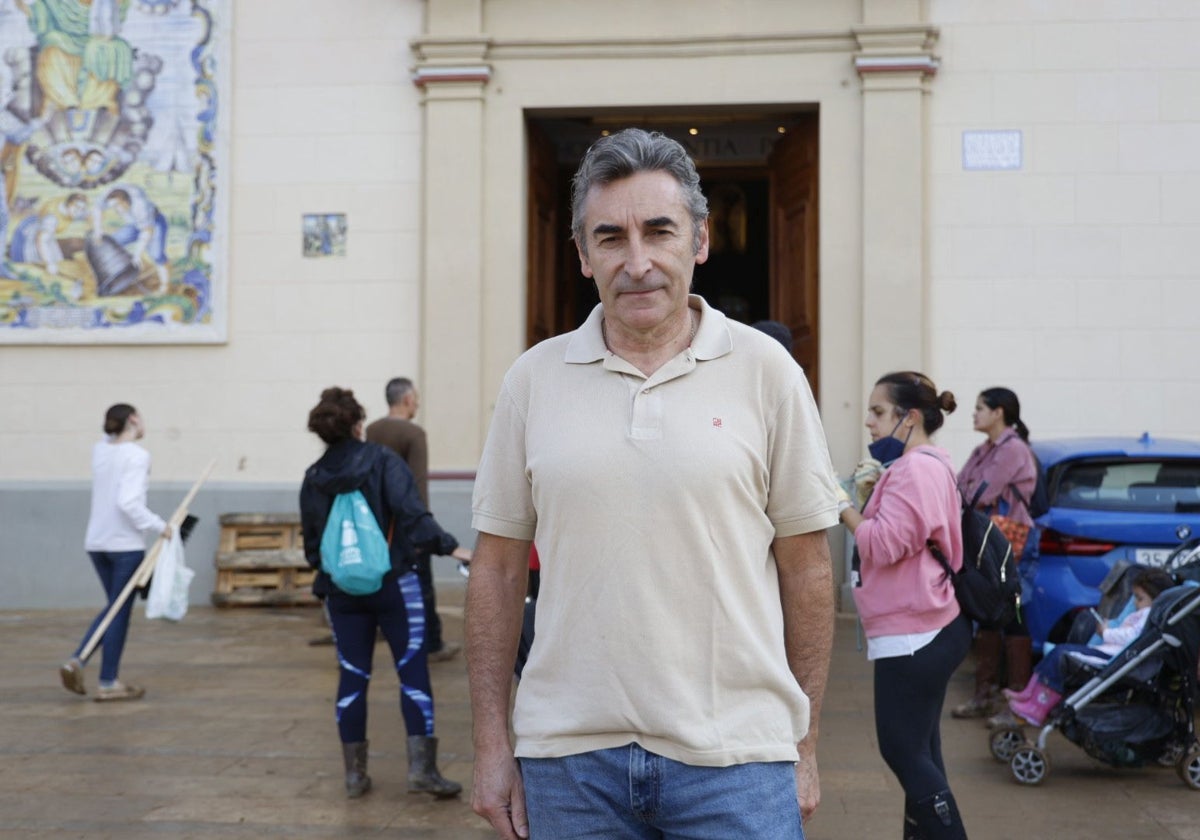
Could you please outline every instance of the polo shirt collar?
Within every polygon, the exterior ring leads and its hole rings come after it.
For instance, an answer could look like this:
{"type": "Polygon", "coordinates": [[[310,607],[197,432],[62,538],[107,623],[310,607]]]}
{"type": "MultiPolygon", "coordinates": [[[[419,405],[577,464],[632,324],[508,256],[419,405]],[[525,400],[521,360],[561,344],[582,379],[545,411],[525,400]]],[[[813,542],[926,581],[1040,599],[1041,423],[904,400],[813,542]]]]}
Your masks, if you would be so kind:
{"type": "MultiPolygon", "coordinates": [[[[732,341],[725,315],[707,304],[701,296],[693,294],[688,297],[688,306],[699,312],[701,316],[697,332],[692,341],[691,349],[697,360],[711,360],[729,353],[732,348],[732,341]]],[[[569,364],[586,364],[602,360],[609,354],[604,342],[601,326],[603,318],[603,304],[597,304],[582,325],[575,332],[568,343],[563,360],[569,364]]]]}

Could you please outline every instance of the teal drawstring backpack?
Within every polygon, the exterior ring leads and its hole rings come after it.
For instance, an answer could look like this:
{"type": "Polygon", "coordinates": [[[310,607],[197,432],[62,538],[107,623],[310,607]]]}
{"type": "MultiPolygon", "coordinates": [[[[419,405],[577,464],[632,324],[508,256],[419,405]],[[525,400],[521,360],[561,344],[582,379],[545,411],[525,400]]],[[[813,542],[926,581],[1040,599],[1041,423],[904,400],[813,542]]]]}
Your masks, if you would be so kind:
{"type": "Polygon", "coordinates": [[[335,497],[320,544],[321,565],[336,587],[347,594],[359,596],[372,594],[381,588],[383,578],[391,568],[388,543],[361,491],[355,490],[335,497]]]}

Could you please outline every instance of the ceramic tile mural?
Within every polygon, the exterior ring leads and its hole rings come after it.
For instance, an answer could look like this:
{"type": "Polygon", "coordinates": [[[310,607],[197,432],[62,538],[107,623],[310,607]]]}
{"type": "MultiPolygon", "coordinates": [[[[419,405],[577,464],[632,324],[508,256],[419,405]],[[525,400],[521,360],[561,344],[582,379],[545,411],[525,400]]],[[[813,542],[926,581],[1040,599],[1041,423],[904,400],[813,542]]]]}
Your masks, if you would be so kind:
{"type": "Polygon", "coordinates": [[[226,147],[222,98],[227,92],[228,0],[0,0],[0,166],[5,194],[0,204],[0,343],[220,342],[225,338],[226,147]]]}

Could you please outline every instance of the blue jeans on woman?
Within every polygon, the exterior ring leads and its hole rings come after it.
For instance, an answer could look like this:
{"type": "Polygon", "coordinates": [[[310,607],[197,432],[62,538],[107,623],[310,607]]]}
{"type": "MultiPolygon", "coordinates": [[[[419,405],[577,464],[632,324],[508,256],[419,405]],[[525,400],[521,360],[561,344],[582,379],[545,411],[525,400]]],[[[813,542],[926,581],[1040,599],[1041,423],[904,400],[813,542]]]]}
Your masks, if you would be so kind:
{"type": "Polygon", "coordinates": [[[620,747],[549,759],[519,758],[524,787],[531,840],[752,840],[804,840],[795,781],[795,765],[790,762],[764,762],[718,767],[687,765],[650,752],[635,743],[620,747]]]}
{"type": "MultiPolygon", "coordinates": [[[[144,558],[145,551],[106,552],[102,551],[88,552],[99,577],[107,599],[106,605],[93,621],[75,653],[75,658],[79,657],[87,641],[103,619],[114,601],[131,579],[144,558]]],[[[102,656],[99,680],[103,685],[117,681],[120,661],[127,634],[134,598],[130,596],[119,610],[106,630],[101,640],[102,656]]]]}

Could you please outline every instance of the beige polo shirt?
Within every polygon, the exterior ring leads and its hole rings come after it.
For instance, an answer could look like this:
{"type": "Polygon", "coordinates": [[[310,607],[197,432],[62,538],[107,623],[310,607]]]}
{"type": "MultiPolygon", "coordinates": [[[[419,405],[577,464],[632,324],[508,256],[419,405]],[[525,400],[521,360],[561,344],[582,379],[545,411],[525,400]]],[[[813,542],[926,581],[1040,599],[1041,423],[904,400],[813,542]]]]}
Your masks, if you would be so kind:
{"type": "Polygon", "coordinates": [[[648,378],[604,347],[599,305],[579,330],[542,342],[522,355],[505,376],[477,475],[473,503],[475,530],[537,543],[542,568],[535,641],[517,693],[513,722],[519,757],[556,757],[636,742],[653,752],[693,765],[720,766],[756,761],[794,761],[808,726],[809,704],[786,664],[778,578],[770,546],[773,538],[821,530],[836,524],[836,496],[823,429],[804,373],[773,338],[726,318],[693,295],[689,304],[703,313],[693,345],[648,378]]]}

